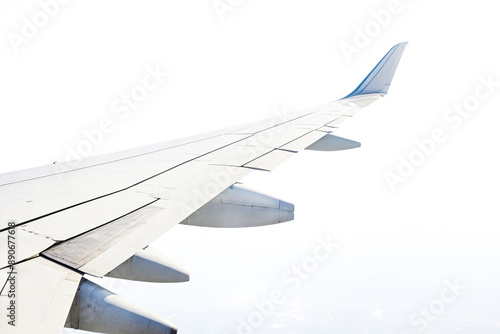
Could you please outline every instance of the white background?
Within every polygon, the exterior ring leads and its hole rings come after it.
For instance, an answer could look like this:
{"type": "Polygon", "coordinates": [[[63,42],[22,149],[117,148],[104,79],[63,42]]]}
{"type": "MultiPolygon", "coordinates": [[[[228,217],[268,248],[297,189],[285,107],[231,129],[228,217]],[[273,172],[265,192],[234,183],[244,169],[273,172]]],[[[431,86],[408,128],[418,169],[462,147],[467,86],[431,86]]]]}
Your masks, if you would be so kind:
{"type": "Polygon", "coordinates": [[[96,129],[103,118],[112,118],[114,129],[88,153],[96,155],[196,134],[273,116],[273,109],[293,111],[319,105],[349,94],[394,43],[409,41],[388,96],[344,123],[336,134],[362,142],[362,148],[343,152],[302,152],[270,173],[255,173],[243,181],[249,186],[296,204],[296,220],[285,224],[252,229],[224,230],[177,226],[153,245],[190,269],[191,283],[167,285],[136,283],[120,284],[106,279],[102,284],[173,320],[182,333],[494,333],[500,332],[500,298],[498,186],[499,100],[500,86],[455,128],[443,119],[448,109],[471,99],[482,77],[500,81],[499,14],[490,1],[401,1],[395,12],[380,25],[372,14],[393,8],[389,1],[267,1],[247,0],[227,2],[233,7],[221,17],[210,1],[68,1],[33,35],[15,48],[10,40],[14,33],[22,37],[23,17],[31,21],[41,9],[39,1],[4,1],[0,3],[0,112],[1,172],[7,172],[66,160],[69,151],[86,139],[82,132],[96,129]],[[122,121],[112,110],[112,103],[141,82],[148,66],[170,72],[167,79],[122,121]],[[407,158],[418,149],[414,141],[428,139],[436,128],[442,129],[447,137],[393,192],[385,179],[386,172],[397,172],[400,157],[407,158]],[[294,290],[282,278],[294,264],[299,265],[313,253],[319,239],[332,238],[341,246],[294,290]],[[268,299],[274,288],[283,292],[286,300],[260,323],[245,330],[238,325],[259,311],[254,304],[268,299]],[[371,35],[352,57],[346,57],[340,46],[355,43],[358,30],[370,29],[371,35]],[[453,295],[445,282],[458,282],[464,289],[453,295]],[[443,302],[442,291],[446,291],[453,302],[443,302]]]}

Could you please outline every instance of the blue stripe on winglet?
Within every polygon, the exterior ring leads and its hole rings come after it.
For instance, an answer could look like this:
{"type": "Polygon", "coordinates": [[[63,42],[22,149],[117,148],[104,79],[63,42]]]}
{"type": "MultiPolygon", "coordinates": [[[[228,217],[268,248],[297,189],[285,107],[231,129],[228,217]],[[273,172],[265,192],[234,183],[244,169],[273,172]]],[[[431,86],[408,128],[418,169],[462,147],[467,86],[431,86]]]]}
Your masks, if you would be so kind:
{"type": "Polygon", "coordinates": [[[398,44],[391,48],[375,67],[353,92],[343,98],[343,99],[360,95],[371,94],[387,94],[389,88],[395,72],[403,52],[408,42],[404,42],[398,44]]]}

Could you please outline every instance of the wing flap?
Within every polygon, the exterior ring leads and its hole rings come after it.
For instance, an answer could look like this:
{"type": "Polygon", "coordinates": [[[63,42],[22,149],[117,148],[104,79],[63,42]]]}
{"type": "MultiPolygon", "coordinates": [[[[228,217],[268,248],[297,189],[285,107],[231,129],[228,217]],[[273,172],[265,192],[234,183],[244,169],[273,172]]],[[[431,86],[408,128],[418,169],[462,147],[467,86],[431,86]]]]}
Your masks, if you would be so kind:
{"type": "Polygon", "coordinates": [[[325,136],[326,134],[325,132],[317,131],[311,131],[311,132],[281,147],[283,149],[294,151],[299,151],[303,150],[312,144],[316,142],[325,136]]]}
{"type": "Polygon", "coordinates": [[[100,255],[117,244],[119,240],[127,237],[131,234],[137,233],[135,229],[145,224],[160,212],[162,208],[151,205],[138,210],[109,224],[88,232],[83,235],[57,245],[42,253],[47,257],[75,269],[78,269],[94,260],[100,255]]]}
{"type": "Polygon", "coordinates": [[[272,148],[264,147],[260,146],[240,145],[233,145],[223,150],[219,150],[212,153],[197,160],[206,161],[212,164],[234,166],[241,166],[273,150],[272,148]]]}
{"type": "Polygon", "coordinates": [[[244,166],[245,167],[253,169],[270,171],[274,169],[278,165],[295,154],[295,152],[286,151],[284,150],[277,149],[267,154],[252,161],[244,166]]]}
{"type": "Polygon", "coordinates": [[[45,236],[57,241],[63,241],[112,221],[124,215],[154,202],[156,199],[146,195],[128,191],[119,193],[94,200],[83,204],[48,216],[37,220],[31,223],[26,224],[19,228],[28,232],[45,236]]]}
{"type": "MultiPolygon", "coordinates": [[[[175,190],[175,199],[162,199],[105,225],[57,245],[45,251],[43,255],[63,264],[89,274],[97,276],[103,276],[131,257],[139,250],[147,246],[158,237],[186,218],[199,208],[247,174],[251,171],[243,168],[224,166],[209,166],[209,171],[195,177],[187,178],[185,183],[180,184],[175,190]]],[[[150,179],[154,184],[161,185],[163,181],[170,179],[167,172],[162,180],[150,179]]],[[[166,195],[158,193],[155,196],[166,195]]]]}

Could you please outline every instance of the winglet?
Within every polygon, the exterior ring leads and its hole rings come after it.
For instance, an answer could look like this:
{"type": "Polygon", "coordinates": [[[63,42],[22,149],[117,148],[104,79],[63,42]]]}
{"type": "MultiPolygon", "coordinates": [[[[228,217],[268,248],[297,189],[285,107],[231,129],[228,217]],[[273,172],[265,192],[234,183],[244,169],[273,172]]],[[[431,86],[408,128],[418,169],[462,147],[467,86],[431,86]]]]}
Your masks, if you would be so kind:
{"type": "Polygon", "coordinates": [[[386,95],[403,52],[408,42],[404,42],[398,44],[391,48],[375,67],[353,92],[343,98],[343,99],[360,95],[371,94],[377,94],[386,95]]]}

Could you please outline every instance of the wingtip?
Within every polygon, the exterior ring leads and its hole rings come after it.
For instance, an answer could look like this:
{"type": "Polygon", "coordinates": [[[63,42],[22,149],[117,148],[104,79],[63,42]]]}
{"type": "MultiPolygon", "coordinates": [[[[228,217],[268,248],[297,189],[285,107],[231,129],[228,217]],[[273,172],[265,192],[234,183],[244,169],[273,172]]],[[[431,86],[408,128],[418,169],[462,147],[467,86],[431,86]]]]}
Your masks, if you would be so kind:
{"type": "Polygon", "coordinates": [[[385,55],[366,77],[356,88],[356,89],[342,99],[350,98],[356,96],[370,94],[375,94],[386,95],[392,81],[393,77],[405,48],[408,44],[408,42],[402,42],[393,46],[385,55]]]}

